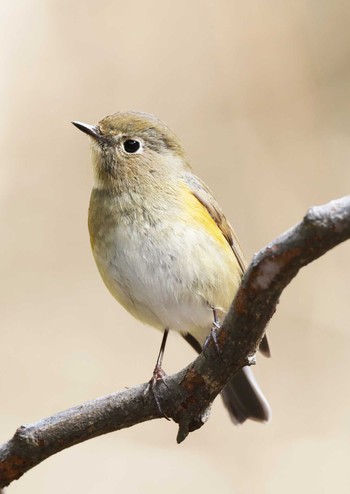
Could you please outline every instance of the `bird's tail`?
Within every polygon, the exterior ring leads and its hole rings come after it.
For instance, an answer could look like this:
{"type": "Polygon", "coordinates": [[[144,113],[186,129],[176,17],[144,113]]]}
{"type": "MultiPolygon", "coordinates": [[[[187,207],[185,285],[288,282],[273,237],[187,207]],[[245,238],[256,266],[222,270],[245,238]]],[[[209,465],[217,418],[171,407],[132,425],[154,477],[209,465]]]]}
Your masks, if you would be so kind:
{"type": "Polygon", "coordinates": [[[270,420],[271,416],[271,410],[267,400],[260,389],[254,377],[253,373],[249,367],[242,367],[233,377],[228,383],[221,393],[224,403],[230,414],[232,421],[236,424],[240,424],[249,419],[261,422],[266,422],[270,420]]]}

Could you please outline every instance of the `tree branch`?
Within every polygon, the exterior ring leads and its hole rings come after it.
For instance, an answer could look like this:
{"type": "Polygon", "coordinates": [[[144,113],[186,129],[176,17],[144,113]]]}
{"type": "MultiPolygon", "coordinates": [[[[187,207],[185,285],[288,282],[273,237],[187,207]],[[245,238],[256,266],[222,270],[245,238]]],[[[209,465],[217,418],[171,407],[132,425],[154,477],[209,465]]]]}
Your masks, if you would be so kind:
{"type": "MultiPolygon", "coordinates": [[[[255,255],[219,332],[218,339],[222,352],[218,355],[215,347],[211,341],[201,355],[181,372],[165,378],[165,384],[160,382],[157,389],[164,412],[179,424],[178,442],[183,441],[190,432],[201,427],[208,418],[211,403],[229,380],[242,366],[253,363],[257,348],[264,334],[266,326],[275,311],[277,302],[283,290],[296,275],[301,268],[350,237],[350,195],[324,205],[312,208],[306,214],[302,222],[280,236],[255,255]]],[[[12,438],[0,447],[0,489],[20,477],[27,471],[48,457],[64,449],[97,436],[161,417],[152,393],[147,392],[147,383],[79,405],[33,424],[19,427],[12,438]]]]}

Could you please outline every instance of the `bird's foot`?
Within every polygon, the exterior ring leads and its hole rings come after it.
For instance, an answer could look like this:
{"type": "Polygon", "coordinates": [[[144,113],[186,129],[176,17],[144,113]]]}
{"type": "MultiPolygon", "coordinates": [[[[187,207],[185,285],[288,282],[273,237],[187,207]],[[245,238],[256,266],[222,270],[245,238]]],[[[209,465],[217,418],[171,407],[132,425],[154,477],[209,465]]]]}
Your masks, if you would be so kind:
{"type": "Polygon", "coordinates": [[[147,392],[145,393],[151,392],[153,396],[156,403],[158,409],[162,416],[168,420],[171,420],[164,412],[161,406],[159,398],[157,394],[157,387],[160,381],[167,387],[167,385],[164,379],[165,376],[166,378],[166,374],[160,366],[156,365],[153,371],[153,373],[152,377],[149,382],[145,392],[147,392]]]}
{"type": "Polygon", "coordinates": [[[212,340],[213,340],[216,350],[219,356],[223,354],[222,353],[218,340],[218,331],[220,328],[219,322],[215,321],[214,320],[210,333],[207,337],[204,343],[203,347],[203,351],[205,351],[211,339],[212,340]]]}

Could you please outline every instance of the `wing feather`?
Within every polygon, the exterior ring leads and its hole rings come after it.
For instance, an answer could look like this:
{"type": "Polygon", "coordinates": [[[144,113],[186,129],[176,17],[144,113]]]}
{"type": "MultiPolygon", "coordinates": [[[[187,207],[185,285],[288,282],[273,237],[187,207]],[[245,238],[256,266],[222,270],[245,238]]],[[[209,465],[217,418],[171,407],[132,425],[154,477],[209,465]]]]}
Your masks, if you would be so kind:
{"type": "Polygon", "coordinates": [[[210,189],[197,176],[190,174],[186,174],[184,178],[192,193],[197,199],[207,210],[219,228],[232,249],[237,259],[242,271],[242,276],[246,269],[246,262],[238,240],[232,227],[221,210],[220,206],[214,197],[210,189]]]}
{"type": "MultiPolygon", "coordinates": [[[[246,270],[247,266],[243,253],[236,235],[232,227],[226,218],[211,191],[203,181],[191,173],[186,173],[184,176],[185,181],[192,193],[196,198],[207,210],[219,228],[232,249],[236,257],[242,272],[242,277],[246,270]]],[[[265,334],[259,346],[261,353],[267,357],[271,355],[267,337],[265,334]]]]}

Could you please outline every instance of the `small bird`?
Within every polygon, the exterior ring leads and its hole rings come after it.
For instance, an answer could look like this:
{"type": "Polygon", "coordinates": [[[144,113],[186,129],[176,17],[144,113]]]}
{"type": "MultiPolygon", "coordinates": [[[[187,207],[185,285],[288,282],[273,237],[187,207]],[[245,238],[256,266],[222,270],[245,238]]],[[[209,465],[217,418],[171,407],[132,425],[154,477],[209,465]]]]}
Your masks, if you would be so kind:
{"type": "MultiPolygon", "coordinates": [[[[169,330],[177,331],[199,354],[209,334],[214,337],[239,287],[245,268],[245,262],[234,232],[208,187],[193,172],[189,161],[179,140],[166,124],[156,117],[146,113],[129,111],[115,113],[104,118],[95,126],[75,121],[71,123],[91,138],[92,160],[94,175],[94,184],[90,200],[88,224],[93,255],[102,278],[109,291],[122,306],[140,321],[163,331],[162,343],[153,375],[153,385],[164,375],[162,368],[163,355],[169,330]]],[[[250,367],[245,367],[235,374],[222,392],[222,397],[234,423],[242,423],[247,419],[264,422],[269,420],[271,414],[269,405],[257,384],[250,367]]],[[[266,336],[259,347],[263,354],[270,355],[266,336]]]]}

